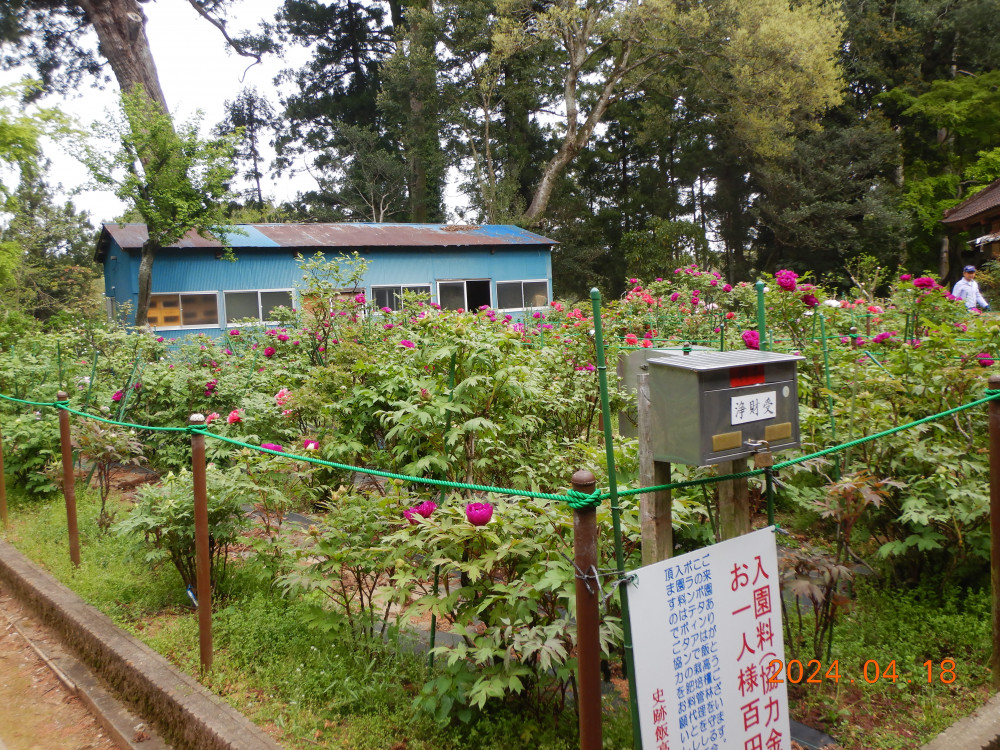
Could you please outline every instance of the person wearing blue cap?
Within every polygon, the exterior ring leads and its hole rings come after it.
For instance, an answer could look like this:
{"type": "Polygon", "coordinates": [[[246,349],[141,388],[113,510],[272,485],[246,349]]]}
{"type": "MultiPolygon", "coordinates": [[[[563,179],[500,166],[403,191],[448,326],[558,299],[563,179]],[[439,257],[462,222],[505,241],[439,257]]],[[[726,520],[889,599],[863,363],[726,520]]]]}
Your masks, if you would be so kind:
{"type": "Polygon", "coordinates": [[[974,265],[966,265],[963,270],[963,278],[956,283],[952,292],[953,296],[960,298],[964,303],[967,309],[971,310],[977,307],[985,311],[990,310],[990,306],[981,293],[978,284],[975,279],[976,269],[974,265]]]}

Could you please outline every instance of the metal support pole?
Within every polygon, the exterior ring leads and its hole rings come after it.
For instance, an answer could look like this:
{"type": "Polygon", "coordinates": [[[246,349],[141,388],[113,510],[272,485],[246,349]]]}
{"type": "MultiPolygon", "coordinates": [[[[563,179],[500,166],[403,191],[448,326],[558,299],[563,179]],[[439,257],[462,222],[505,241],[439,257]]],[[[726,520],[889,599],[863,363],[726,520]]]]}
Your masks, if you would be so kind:
{"type": "MultiPolygon", "coordinates": [[[[69,413],[64,409],[59,409],[59,419],[61,450],[63,469],[63,492],[65,500],[68,530],[70,557],[73,565],[79,567],[81,560],[80,556],[75,489],[75,475],[73,465],[73,459],[69,413]]],[[[68,394],[60,390],[57,394],[58,401],[64,402],[68,401],[68,394]]]]}
{"type": "Polygon", "coordinates": [[[763,281],[756,281],[757,305],[757,327],[759,335],[759,347],[760,351],[768,351],[770,348],[767,342],[766,329],[766,321],[765,300],[764,293],[765,285],[763,281]]]}
{"type": "MultiPolygon", "coordinates": [[[[191,433],[195,532],[200,659],[202,672],[206,672],[211,669],[213,657],[211,571],[207,501],[205,440],[203,434],[191,433]]],[[[206,419],[202,414],[193,414],[188,421],[192,427],[203,427],[206,419]]]]}
{"type": "MultiPolygon", "coordinates": [[[[616,567],[624,577],[625,566],[614,450],[614,442],[611,427],[609,394],[601,312],[601,296],[598,288],[591,288],[591,298],[594,321],[594,331],[595,351],[601,398],[601,426],[604,436],[608,475],[610,501],[614,539],[616,567]]],[[[638,711],[638,700],[636,686],[630,616],[628,606],[628,584],[618,586],[623,632],[624,663],[629,685],[629,702],[632,725],[634,750],[642,750],[642,742],[638,711]]]]}
{"type": "Polygon", "coordinates": [[[8,524],[8,515],[6,491],[4,467],[3,452],[2,424],[0,424],[0,521],[5,529],[8,524]]]}
{"type": "MultiPolygon", "coordinates": [[[[992,672],[992,682],[994,690],[1000,690],[1000,400],[990,400],[988,409],[989,417],[990,497],[991,568],[992,618],[992,651],[990,663],[992,672]]],[[[988,381],[988,388],[992,390],[1000,390],[1000,375],[991,375],[988,381]]]]}
{"type": "MultiPolygon", "coordinates": [[[[600,589],[597,577],[597,538],[596,507],[587,507],[574,510],[574,548],[577,637],[578,674],[577,679],[580,750],[602,750],[602,733],[600,663],[599,610],[600,589]]],[[[596,486],[596,477],[590,471],[580,470],[573,474],[571,481],[573,490],[588,495],[592,494],[596,486]]]]}

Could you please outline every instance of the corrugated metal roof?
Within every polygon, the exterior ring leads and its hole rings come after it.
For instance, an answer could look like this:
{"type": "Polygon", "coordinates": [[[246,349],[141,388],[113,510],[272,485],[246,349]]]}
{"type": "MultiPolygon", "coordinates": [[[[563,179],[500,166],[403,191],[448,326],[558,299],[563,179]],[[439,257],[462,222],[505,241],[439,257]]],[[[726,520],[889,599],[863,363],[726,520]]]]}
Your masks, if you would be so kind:
{"type": "MultiPolygon", "coordinates": [[[[942,222],[946,224],[960,224],[992,211],[1000,208],[1000,180],[996,180],[989,185],[957,206],[945,212],[942,222]]],[[[977,223],[973,221],[969,223],[977,223]]]]}
{"type": "Polygon", "coordinates": [[[722,352],[708,351],[693,351],[688,355],[651,358],[647,361],[651,365],[659,365],[696,371],[707,371],[761,364],[765,364],[803,360],[803,356],[772,352],[746,349],[722,352]]]}
{"type": "Polygon", "coordinates": [[[996,242],[1000,242],[1000,231],[995,233],[987,234],[972,240],[968,243],[976,247],[996,242]]]}
{"type": "MultiPolygon", "coordinates": [[[[460,225],[361,223],[255,224],[235,225],[243,233],[227,232],[229,243],[236,248],[293,248],[440,247],[554,245],[555,241],[511,225],[460,225]]],[[[110,238],[124,249],[139,249],[148,237],[145,224],[104,224],[95,257],[101,261],[110,238]]],[[[205,238],[190,230],[181,240],[169,246],[175,248],[217,248],[223,245],[218,240],[205,238]]]]}

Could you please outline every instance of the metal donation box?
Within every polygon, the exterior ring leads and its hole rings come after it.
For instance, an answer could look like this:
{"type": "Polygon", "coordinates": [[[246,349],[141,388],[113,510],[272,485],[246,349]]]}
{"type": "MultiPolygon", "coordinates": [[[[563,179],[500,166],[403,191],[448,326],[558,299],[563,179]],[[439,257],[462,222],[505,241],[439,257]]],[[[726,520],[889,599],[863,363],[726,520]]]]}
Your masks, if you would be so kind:
{"type": "MultiPolygon", "coordinates": [[[[637,390],[637,378],[640,372],[648,369],[648,361],[653,358],[659,358],[671,356],[686,356],[698,351],[717,351],[703,346],[689,346],[684,348],[640,349],[621,354],[619,358],[617,370],[621,387],[629,393],[635,394],[637,390]]],[[[619,413],[619,434],[623,437],[638,438],[638,425],[637,402],[633,399],[631,403],[619,413]]]]}
{"type": "Polygon", "coordinates": [[[796,364],[801,356],[751,350],[721,352],[693,352],[689,355],[652,358],[648,359],[653,457],[658,461],[704,465],[748,457],[757,451],[759,441],[766,441],[769,451],[799,447],[799,435],[796,364]]]}

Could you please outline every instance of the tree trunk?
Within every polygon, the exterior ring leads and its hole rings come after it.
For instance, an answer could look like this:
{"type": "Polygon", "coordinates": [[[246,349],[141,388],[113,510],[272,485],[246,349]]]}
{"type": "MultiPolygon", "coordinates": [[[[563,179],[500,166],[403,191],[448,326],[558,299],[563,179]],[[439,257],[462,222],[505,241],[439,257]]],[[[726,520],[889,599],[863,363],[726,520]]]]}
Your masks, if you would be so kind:
{"type": "Polygon", "coordinates": [[[145,32],[146,18],[136,0],[76,0],[77,4],[85,11],[98,36],[100,52],[107,58],[118,83],[122,91],[129,92],[137,85],[141,85],[151,99],[156,102],[168,113],[168,108],[160,86],[156,69],[145,32]]]}
{"type": "Polygon", "coordinates": [[[138,273],[138,298],[135,319],[135,327],[147,326],[148,314],[151,296],[152,270],[156,252],[159,248],[153,240],[147,239],[144,243],[141,250],[141,258],[138,273]]]}

